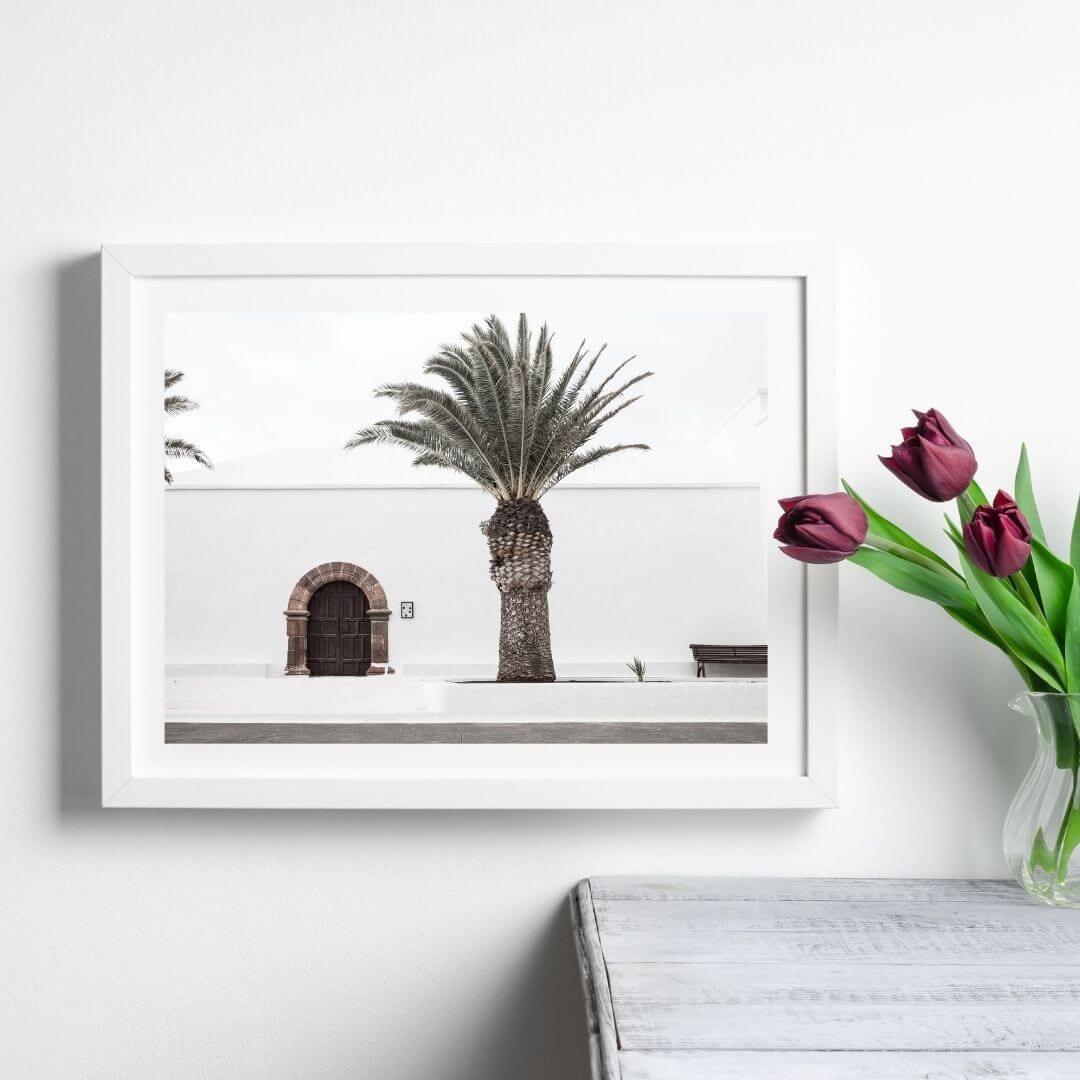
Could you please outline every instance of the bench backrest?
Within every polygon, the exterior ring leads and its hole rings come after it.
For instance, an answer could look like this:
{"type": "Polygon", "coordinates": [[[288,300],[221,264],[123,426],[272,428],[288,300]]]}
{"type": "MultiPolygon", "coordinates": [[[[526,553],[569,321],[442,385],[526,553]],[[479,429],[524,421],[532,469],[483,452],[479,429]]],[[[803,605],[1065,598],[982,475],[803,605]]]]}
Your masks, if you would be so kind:
{"type": "Polygon", "coordinates": [[[691,644],[690,649],[695,660],[708,662],[737,661],[750,663],[767,661],[767,645],[721,645],[691,644]]]}

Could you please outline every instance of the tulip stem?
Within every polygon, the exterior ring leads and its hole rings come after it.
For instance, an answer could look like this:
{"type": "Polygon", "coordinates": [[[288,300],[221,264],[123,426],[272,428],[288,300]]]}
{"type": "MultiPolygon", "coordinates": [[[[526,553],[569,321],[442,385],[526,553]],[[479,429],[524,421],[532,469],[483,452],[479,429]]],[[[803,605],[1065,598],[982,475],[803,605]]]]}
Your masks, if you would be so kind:
{"type": "Polygon", "coordinates": [[[872,533],[868,533],[865,543],[869,546],[924,567],[944,576],[955,577],[955,572],[939,563],[917,552],[872,533]]]}
{"type": "Polygon", "coordinates": [[[1030,585],[1022,572],[1017,572],[1009,578],[1020,597],[1031,612],[1045,625],[1049,625],[1046,617],[1030,585]]]}

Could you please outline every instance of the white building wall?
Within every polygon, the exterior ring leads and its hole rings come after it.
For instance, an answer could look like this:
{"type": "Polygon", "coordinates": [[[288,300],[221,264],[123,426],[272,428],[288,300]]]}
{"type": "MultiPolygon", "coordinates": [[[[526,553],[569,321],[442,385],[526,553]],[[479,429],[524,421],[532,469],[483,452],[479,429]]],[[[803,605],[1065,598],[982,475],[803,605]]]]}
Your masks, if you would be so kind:
{"type": "MultiPolygon", "coordinates": [[[[353,561],[373,573],[383,585],[391,608],[390,663],[399,671],[419,673],[433,665],[493,667],[497,659],[500,598],[488,575],[487,543],[478,526],[495,506],[483,492],[458,489],[172,489],[166,493],[166,659],[168,664],[284,664],[286,602],[297,579],[313,566],[329,560],[353,561]],[[398,618],[402,600],[415,602],[415,619],[398,618]]],[[[651,664],[689,665],[689,642],[758,643],[765,641],[765,551],[757,487],[707,488],[570,489],[553,491],[543,500],[554,532],[554,582],[550,597],[553,645],[557,666],[620,664],[637,654],[651,664]]]]}

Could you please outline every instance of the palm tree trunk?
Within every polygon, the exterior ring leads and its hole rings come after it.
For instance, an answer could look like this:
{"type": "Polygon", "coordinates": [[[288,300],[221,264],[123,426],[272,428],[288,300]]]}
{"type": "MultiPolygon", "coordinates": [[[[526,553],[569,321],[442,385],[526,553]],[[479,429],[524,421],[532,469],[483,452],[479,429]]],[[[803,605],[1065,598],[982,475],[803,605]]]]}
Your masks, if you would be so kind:
{"type": "Polygon", "coordinates": [[[546,590],[510,589],[501,593],[501,617],[498,682],[549,682],[555,679],[550,643],[549,616],[546,590]]]}
{"type": "Polygon", "coordinates": [[[550,627],[547,595],[551,584],[551,559],[552,533],[546,516],[538,501],[528,499],[499,502],[494,515],[482,526],[489,543],[491,576],[501,593],[501,619],[498,682],[555,681],[550,642],[550,627]]]}

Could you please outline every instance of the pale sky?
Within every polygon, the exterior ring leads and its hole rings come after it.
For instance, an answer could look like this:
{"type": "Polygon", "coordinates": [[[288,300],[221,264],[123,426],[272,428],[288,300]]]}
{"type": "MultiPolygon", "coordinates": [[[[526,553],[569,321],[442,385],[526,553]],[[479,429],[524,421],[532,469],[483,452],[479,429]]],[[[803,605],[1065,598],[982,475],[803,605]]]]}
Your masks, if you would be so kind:
{"type": "MultiPolygon", "coordinates": [[[[422,374],[423,363],[445,342],[459,342],[461,333],[486,313],[392,314],[191,314],[168,315],[165,330],[165,364],[186,374],[177,390],[199,402],[199,410],[166,420],[166,433],[181,435],[202,448],[219,468],[231,461],[266,454],[263,480],[271,483],[282,455],[269,452],[289,447],[339,449],[358,428],[394,414],[392,403],[372,398],[372,390],[381,383],[407,380],[434,381],[422,374]]],[[[766,387],[767,323],[765,316],[679,313],[642,314],[617,312],[529,313],[534,333],[544,319],[555,332],[554,349],[557,368],[569,361],[583,337],[591,348],[608,345],[595,373],[601,376],[622,360],[636,353],[624,376],[650,369],[656,374],[637,387],[644,397],[604,427],[602,441],[644,441],[660,451],[700,447],[755,390],[766,387]]],[[[517,313],[499,313],[513,336],[517,313]]],[[[345,461],[368,452],[363,448],[341,455],[345,461]]]]}

